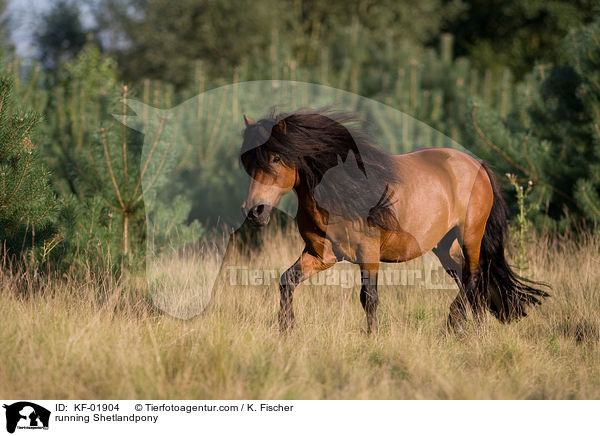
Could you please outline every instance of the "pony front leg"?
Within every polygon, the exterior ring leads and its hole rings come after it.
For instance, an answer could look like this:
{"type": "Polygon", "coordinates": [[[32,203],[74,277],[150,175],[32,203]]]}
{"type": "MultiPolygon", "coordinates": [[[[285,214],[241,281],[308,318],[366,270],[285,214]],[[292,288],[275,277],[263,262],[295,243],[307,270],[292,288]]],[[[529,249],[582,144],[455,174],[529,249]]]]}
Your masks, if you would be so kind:
{"type": "Polygon", "coordinates": [[[309,253],[305,250],[300,257],[280,278],[280,304],[279,319],[280,329],[283,333],[294,326],[293,299],[293,291],[300,283],[317,273],[330,267],[336,262],[332,260],[326,261],[321,258],[309,253]]]}
{"type": "Polygon", "coordinates": [[[377,282],[379,267],[379,263],[360,264],[361,272],[361,282],[360,301],[366,313],[367,321],[367,331],[369,334],[377,331],[377,324],[376,313],[378,302],[377,282]]]}

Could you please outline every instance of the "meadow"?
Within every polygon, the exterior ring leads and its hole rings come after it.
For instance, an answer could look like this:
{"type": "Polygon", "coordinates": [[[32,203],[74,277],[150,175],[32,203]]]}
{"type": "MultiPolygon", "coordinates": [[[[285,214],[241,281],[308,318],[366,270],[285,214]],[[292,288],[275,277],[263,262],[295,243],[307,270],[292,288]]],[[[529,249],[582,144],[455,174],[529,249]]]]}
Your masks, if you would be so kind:
{"type": "MultiPolygon", "coordinates": [[[[550,283],[552,296],[518,323],[503,325],[488,315],[481,325],[469,320],[461,332],[449,333],[444,328],[449,305],[457,289],[428,289],[418,281],[401,286],[380,286],[379,333],[367,336],[365,316],[359,301],[358,286],[330,286],[311,283],[301,285],[295,292],[296,329],[284,336],[277,329],[278,292],[276,280],[267,285],[238,286],[225,279],[202,314],[185,322],[159,311],[149,297],[144,275],[126,273],[118,280],[93,269],[58,274],[19,267],[0,269],[0,398],[108,399],[502,399],[600,399],[600,303],[599,234],[585,232],[575,237],[536,236],[527,245],[527,276],[550,283]]],[[[238,252],[228,259],[239,266],[289,265],[297,256],[302,246],[295,229],[273,233],[252,259],[238,252]]],[[[431,255],[400,265],[385,265],[386,269],[424,270],[435,259],[431,255]]],[[[358,274],[358,267],[340,263],[334,268],[358,274]]]]}

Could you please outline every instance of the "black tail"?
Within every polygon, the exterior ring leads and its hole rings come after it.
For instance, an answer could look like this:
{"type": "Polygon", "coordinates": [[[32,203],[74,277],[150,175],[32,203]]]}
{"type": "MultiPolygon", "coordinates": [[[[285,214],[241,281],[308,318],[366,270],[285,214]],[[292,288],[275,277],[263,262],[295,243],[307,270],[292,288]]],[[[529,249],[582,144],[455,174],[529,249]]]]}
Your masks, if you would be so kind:
{"type": "Polygon", "coordinates": [[[541,303],[541,298],[549,296],[549,294],[529,285],[547,285],[519,277],[511,269],[506,260],[504,250],[504,241],[508,230],[507,213],[507,207],[502,195],[501,188],[494,174],[487,164],[481,162],[488,175],[493,189],[493,205],[487,221],[480,252],[480,264],[482,277],[481,288],[484,293],[484,301],[491,312],[502,322],[509,322],[528,315],[525,310],[528,305],[536,305],[541,303]]]}

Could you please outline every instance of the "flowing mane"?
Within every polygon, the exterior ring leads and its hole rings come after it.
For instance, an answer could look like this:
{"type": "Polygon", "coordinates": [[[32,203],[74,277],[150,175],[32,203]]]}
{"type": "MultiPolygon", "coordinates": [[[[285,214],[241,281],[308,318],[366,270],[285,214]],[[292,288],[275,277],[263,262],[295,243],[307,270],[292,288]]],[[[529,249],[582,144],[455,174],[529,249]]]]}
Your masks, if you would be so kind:
{"type": "MultiPolygon", "coordinates": [[[[328,178],[327,183],[328,211],[348,217],[359,218],[368,218],[368,212],[376,207],[380,209],[389,206],[392,191],[387,187],[399,179],[398,172],[394,170],[392,155],[375,147],[365,129],[360,127],[364,122],[356,114],[325,111],[319,112],[302,110],[289,113],[276,114],[272,112],[268,117],[248,126],[244,132],[240,159],[246,171],[251,175],[256,169],[269,172],[271,168],[269,158],[270,153],[276,153],[286,165],[297,169],[299,176],[305,184],[310,194],[314,195],[315,190],[323,181],[326,173],[336,167],[342,167],[342,175],[328,178]],[[353,161],[360,172],[344,170],[340,162],[353,161]],[[360,211],[368,211],[364,216],[360,216],[360,211]]],[[[391,228],[395,219],[387,218],[376,220],[376,224],[384,228],[391,228]]],[[[377,214],[371,213],[369,218],[386,216],[379,210],[377,214]]]]}

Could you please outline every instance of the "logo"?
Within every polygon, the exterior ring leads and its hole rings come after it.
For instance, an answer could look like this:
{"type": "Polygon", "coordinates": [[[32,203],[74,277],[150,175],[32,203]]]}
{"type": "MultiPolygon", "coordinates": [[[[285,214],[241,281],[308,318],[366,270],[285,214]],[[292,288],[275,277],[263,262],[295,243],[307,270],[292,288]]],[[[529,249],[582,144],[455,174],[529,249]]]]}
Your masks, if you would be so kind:
{"type": "Polygon", "coordinates": [[[6,428],[9,433],[14,433],[16,429],[48,429],[50,416],[51,412],[45,408],[31,402],[22,401],[7,405],[2,405],[6,410],[6,428]]]}

